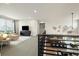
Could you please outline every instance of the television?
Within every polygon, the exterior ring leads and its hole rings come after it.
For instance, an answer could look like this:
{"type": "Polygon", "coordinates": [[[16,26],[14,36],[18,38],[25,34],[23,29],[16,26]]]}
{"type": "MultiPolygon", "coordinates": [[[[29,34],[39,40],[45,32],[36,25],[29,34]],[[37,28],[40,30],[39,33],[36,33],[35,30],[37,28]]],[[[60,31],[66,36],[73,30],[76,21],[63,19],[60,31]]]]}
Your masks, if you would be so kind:
{"type": "Polygon", "coordinates": [[[22,30],[29,30],[29,26],[22,26],[22,30]]]}

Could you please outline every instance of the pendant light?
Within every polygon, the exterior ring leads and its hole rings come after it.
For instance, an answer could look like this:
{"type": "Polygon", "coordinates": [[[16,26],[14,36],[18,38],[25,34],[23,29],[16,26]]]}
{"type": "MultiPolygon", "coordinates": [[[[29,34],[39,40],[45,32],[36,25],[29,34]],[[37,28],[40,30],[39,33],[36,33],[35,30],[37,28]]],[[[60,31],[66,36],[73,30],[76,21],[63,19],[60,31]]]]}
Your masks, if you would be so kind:
{"type": "Polygon", "coordinates": [[[72,11],[72,31],[73,29],[73,19],[74,13],[72,11]]]}

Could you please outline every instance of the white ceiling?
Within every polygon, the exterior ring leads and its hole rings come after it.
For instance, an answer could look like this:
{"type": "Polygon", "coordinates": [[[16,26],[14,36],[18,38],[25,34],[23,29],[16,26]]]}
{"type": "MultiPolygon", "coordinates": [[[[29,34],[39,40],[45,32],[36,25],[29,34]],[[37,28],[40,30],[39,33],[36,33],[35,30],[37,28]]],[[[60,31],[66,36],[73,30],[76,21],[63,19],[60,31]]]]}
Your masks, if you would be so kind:
{"type": "Polygon", "coordinates": [[[71,19],[71,13],[74,12],[74,18],[78,18],[79,14],[79,4],[75,3],[77,4],[70,4],[62,3],[64,4],[60,3],[53,3],[45,4],[47,3],[41,4],[36,3],[38,4],[35,3],[18,3],[16,4],[0,4],[0,15],[4,15],[15,19],[31,19],[46,20],[60,20],[71,19]],[[34,11],[35,9],[36,13],[34,13],[34,11]]]}

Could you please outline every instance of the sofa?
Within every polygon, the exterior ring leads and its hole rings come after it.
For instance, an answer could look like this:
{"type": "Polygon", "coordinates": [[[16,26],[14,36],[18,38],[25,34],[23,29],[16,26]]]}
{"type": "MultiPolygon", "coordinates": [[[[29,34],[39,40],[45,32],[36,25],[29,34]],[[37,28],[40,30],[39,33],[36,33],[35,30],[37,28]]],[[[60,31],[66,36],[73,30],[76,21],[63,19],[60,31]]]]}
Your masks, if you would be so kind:
{"type": "Polygon", "coordinates": [[[1,44],[5,45],[9,45],[10,43],[10,41],[14,41],[18,39],[19,39],[19,35],[18,35],[15,33],[9,34],[1,33],[0,36],[0,46],[1,44]]]}
{"type": "Polygon", "coordinates": [[[31,31],[27,30],[22,30],[21,32],[20,30],[20,35],[23,36],[30,36],[31,35],[31,31]]]}
{"type": "Polygon", "coordinates": [[[19,35],[15,33],[11,33],[13,34],[8,34],[8,36],[11,40],[12,41],[18,40],[19,39],[19,35]]]}

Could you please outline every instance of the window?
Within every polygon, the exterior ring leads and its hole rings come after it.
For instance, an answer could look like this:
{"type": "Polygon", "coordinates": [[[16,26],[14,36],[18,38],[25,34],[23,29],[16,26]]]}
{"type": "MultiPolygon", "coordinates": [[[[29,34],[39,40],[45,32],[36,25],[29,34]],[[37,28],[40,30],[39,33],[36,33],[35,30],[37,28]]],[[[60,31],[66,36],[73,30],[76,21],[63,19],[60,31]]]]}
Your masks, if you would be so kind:
{"type": "Polygon", "coordinates": [[[13,33],[14,31],[14,21],[13,20],[9,20],[4,18],[0,18],[0,32],[9,33],[13,33]]]}

